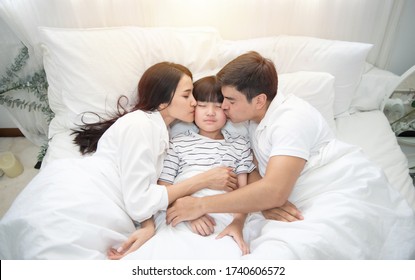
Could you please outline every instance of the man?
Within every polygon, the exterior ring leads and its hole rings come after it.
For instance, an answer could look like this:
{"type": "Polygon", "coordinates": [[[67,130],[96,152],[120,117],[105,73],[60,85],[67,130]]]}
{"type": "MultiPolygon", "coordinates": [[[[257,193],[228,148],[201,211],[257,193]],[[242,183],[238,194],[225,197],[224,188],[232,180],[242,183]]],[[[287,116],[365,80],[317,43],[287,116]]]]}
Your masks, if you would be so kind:
{"type": "Polygon", "coordinates": [[[268,220],[261,224],[246,225],[257,233],[251,240],[251,254],[246,258],[275,259],[410,259],[415,256],[415,245],[414,241],[415,219],[414,212],[397,190],[390,186],[382,170],[367,159],[359,148],[337,140],[322,115],[308,103],[291,94],[277,93],[278,78],[274,63],[255,52],[249,52],[238,57],[226,65],[217,75],[224,98],[222,107],[230,120],[237,123],[249,120],[249,134],[259,173],[257,180],[253,179],[244,187],[225,194],[200,198],[185,197],[177,200],[167,211],[167,222],[174,226],[181,221],[194,219],[204,214],[221,212],[242,213],[262,211],[268,219],[278,219],[273,214],[283,212],[287,209],[288,199],[303,212],[304,220],[297,211],[293,214],[299,222],[283,223],[268,220]]]}

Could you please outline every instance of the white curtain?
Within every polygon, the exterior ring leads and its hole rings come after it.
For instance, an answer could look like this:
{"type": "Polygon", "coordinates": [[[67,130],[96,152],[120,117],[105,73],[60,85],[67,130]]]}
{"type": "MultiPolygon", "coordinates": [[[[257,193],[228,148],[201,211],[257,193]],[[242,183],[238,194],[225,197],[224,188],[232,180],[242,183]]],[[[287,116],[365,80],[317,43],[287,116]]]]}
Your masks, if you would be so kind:
{"type": "MultiPolygon", "coordinates": [[[[18,106],[11,107],[7,106],[3,106],[8,114],[15,125],[30,141],[39,146],[41,146],[46,143],[48,130],[47,121],[44,114],[39,110],[30,110],[21,108],[18,106]]],[[[0,38],[1,42],[0,61],[0,77],[6,77],[6,70],[13,64],[23,45],[19,39],[5,23],[1,17],[0,19],[0,38]]],[[[25,100],[28,104],[38,101],[37,97],[25,90],[14,90],[3,94],[5,96],[9,96],[15,99],[25,100]]],[[[28,60],[27,63],[19,73],[19,76],[22,78],[39,68],[35,60],[28,60]]]]}
{"type": "MultiPolygon", "coordinates": [[[[381,68],[385,68],[388,62],[391,46],[394,41],[395,30],[404,5],[405,0],[0,0],[0,15],[7,26],[0,24],[1,29],[10,28],[18,39],[28,46],[34,63],[39,67],[42,63],[37,26],[64,27],[96,27],[129,25],[148,26],[212,26],[218,29],[223,39],[243,39],[277,35],[281,34],[310,36],[331,39],[372,43],[374,47],[368,56],[368,61],[381,68]]],[[[8,57],[12,52],[7,45],[9,38],[2,39],[0,68],[5,66],[3,56],[8,57]]]]}
{"type": "Polygon", "coordinates": [[[0,0],[0,14],[18,37],[35,52],[39,55],[37,26],[68,27],[94,27],[127,25],[150,26],[213,26],[217,28],[224,39],[243,39],[281,34],[314,36],[322,38],[365,42],[374,44],[374,48],[370,54],[369,61],[382,68],[386,62],[389,50],[394,38],[395,29],[402,11],[404,0],[87,0],[0,0]]]}

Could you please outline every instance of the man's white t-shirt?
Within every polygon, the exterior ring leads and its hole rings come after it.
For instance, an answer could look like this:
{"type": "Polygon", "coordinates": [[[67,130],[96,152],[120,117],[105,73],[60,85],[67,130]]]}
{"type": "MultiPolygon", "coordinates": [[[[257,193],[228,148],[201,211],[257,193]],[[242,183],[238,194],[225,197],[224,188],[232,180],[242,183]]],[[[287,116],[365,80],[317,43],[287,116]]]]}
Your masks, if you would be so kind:
{"type": "Polygon", "coordinates": [[[270,105],[262,121],[258,124],[251,121],[249,127],[249,133],[251,140],[251,145],[258,162],[258,166],[261,176],[264,176],[267,164],[270,157],[278,155],[285,155],[299,157],[309,161],[311,157],[318,154],[320,149],[332,140],[334,140],[334,136],[326,121],[317,109],[305,101],[293,95],[285,95],[279,92],[270,105]]]}

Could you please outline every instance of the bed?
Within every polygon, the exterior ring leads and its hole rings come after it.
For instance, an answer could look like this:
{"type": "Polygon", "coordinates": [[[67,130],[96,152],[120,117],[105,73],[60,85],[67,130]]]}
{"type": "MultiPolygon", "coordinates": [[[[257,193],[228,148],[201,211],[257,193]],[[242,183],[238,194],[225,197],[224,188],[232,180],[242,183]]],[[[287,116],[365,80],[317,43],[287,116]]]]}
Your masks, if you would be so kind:
{"type": "MultiPolygon", "coordinates": [[[[159,61],[176,61],[188,66],[194,74],[194,80],[207,75],[214,74],[225,64],[238,55],[254,49],[275,62],[279,75],[279,90],[295,94],[308,101],[321,112],[335,133],[341,140],[361,147],[368,158],[383,169],[390,183],[404,198],[413,211],[415,207],[415,190],[409,174],[407,161],[399,146],[382,109],[385,101],[400,81],[400,77],[367,63],[366,58],[371,48],[370,44],[322,39],[312,37],[283,35],[241,40],[223,40],[216,29],[208,27],[192,28],[122,26],[118,27],[82,29],[40,27],[43,62],[49,85],[48,94],[50,106],[56,115],[49,127],[49,147],[42,165],[42,169],[62,158],[77,158],[82,157],[72,142],[71,130],[81,123],[82,112],[91,111],[103,116],[111,113],[120,94],[133,98],[138,78],[146,68],[159,61]]],[[[105,259],[107,247],[119,245],[132,229],[130,219],[115,210],[112,199],[104,198],[94,206],[107,213],[105,218],[97,224],[94,216],[84,219],[89,213],[77,213],[76,206],[87,202],[98,194],[92,189],[57,200],[47,200],[51,210],[56,206],[65,208],[65,214],[72,219],[82,219],[84,225],[76,230],[69,230],[59,219],[59,213],[42,211],[33,204],[26,205],[18,198],[0,223],[0,259],[105,259]],[[96,233],[95,238],[85,237],[92,227],[96,233]],[[31,223],[34,214],[40,222],[35,224],[31,223]],[[30,215],[22,215],[31,207],[30,215]],[[56,250],[48,250],[51,242],[56,250]]],[[[395,251],[386,256],[393,258],[414,258],[415,233],[404,241],[394,240],[395,251]]],[[[39,192],[27,191],[21,197],[37,199],[36,196],[48,196],[47,189],[39,192]]],[[[228,124],[228,129],[236,133],[247,134],[245,126],[228,124]]],[[[171,136],[190,127],[183,123],[171,128],[171,136]]],[[[177,255],[178,258],[219,258],[215,256],[191,254],[192,255],[177,255]]],[[[299,258],[331,258],[325,255],[300,254],[299,258]]],[[[164,258],[160,255],[149,253],[143,258],[164,258]]],[[[317,241],[304,251],[318,248],[321,241],[317,241]]],[[[350,254],[347,258],[366,258],[358,254],[350,254]]],[[[93,121],[94,115],[87,115],[86,121],[93,121]]],[[[220,248],[229,248],[226,239],[220,248]]],[[[231,253],[229,258],[238,258],[238,254],[231,253]]],[[[190,239],[186,239],[186,244],[192,244],[190,239]]],[[[30,184],[42,184],[35,180],[30,184]]]]}
{"type": "MultiPolygon", "coordinates": [[[[408,170],[408,162],[400,148],[383,110],[386,101],[395,89],[409,73],[399,76],[375,66],[373,57],[379,55],[380,46],[348,40],[323,39],[304,31],[305,36],[287,35],[278,28],[286,26],[286,30],[290,31],[289,26],[279,22],[267,28],[277,35],[255,36],[230,39],[231,32],[242,28],[228,29],[225,23],[220,32],[216,27],[178,27],[161,20],[168,16],[157,10],[157,4],[167,5],[164,10],[182,5],[191,5],[189,1],[171,4],[166,1],[124,1],[124,5],[114,1],[90,1],[86,4],[79,1],[66,1],[61,3],[42,1],[15,0],[0,2],[0,14],[14,24],[22,40],[28,47],[35,64],[42,66],[47,74],[49,106],[55,114],[48,127],[48,149],[42,163],[41,172],[62,159],[82,157],[72,140],[71,130],[81,123],[82,112],[91,111],[104,117],[112,113],[120,94],[133,99],[139,77],[150,66],[161,61],[171,61],[183,64],[191,70],[195,79],[214,74],[230,60],[243,53],[253,50],[272,60],[275,64],[279,75],[279,91],[292,93],[304,99],[319,110],[339,139],[361,148],[368,158],[381,168],[391,185],[410,207],[412,216],[415,209],[415,189],[408,170]],[[137,20],[136,15],[140,10],[161,13],[159,25],[170,27],[146,27],[147,13],[137,20]],[[96,23],[109,14],[114,21],[112,25],[96,23]],[[85,21],[81,28],[75,22],[81,18],[85,21]],[[50,6],[57,15],[48,17],[50,6]],[[91,7],[98,13],[94,16],[90,14],[91,7]],[[222,36],[228,31],[227,40],[222,36]]],[[[75,195],[49,199],[50,192],[46,188],[36,191],[24,191],[0,222],[0,259],[106,259],[106,249],[120,244],[136,227],[125,213],[120,212],[112,200],[104,196],[91,208],[91,213],[77,211],[77,206],[88,203],[99,195],[94,189],[82,190],[75,195]],[[63,217],[78,221],[79,228],[69,228],[63,217]],[[105,218],[93,216],[94,208],[105,214],[105,218]],[[65,209],[64,213],[59,211],[47,211],[58,208],[65,209]],[[36,205],[37,200],[47,205],[36,205]]],[[[295,258],[302,259],[364,258],[415,259],[415,230],[411,236],[398,236],[392,241],[393,249],[383,255],[359,253],[361,243],[347,242],[340,247],[350,255],[328,255],[317,253],[319,248],[338,242],[335,237],[326,241],[317,239],[311,244],[304,244],[295,258]]],[[[191,259],[240,259],[239,253],[228,240],[215,244],[230,254],[204,254],[184,250],[170,258],[191,259]]],[[[273,1],[275,6],[260,10],[267,19],[282,19],[285,12],[280,5],[298,5],[309,11],[320,11],[318,6],[296,1],[273,1]]],[[[350,1],[344,1],[342,13],[353,15],[353,21],[359,15],[366,19],[373,12],[364,5],[360,6],[362,13],[358,14],[350,1]]],[[[200,239],[191,234],[187,240],[178,239],[176,246],[202,246],[200,239]]],[[[379,250],[378,244],[373,241],[376,232],[370,232],[363,242],[369,252],[379,250]]],[[[247,134],[246,126],[228,123],[227,129],[234,133],[247,134]]],[[[129,258],[160,259],[166,256],[143,250],[143,254],[129,258]]],[[[193,127],[185,124],[177,124],[171,128],[171,136],[193,127]]],[[[353,240],[366,231],[362,225],[345,237],[353,240]]],[[[249,13],[257,9],[257,1],[246,1],[249,13]]],[[[304,20],[318,29],[318,22],[304,14],[304,20]]],[[[346,17],[326,16],[327,20],[335,18],[333,23],[343,23],[346,17]]],[[[386,17],[378,15],[367,29],[380,25],[376,21],[386,17]]],[[[97,116],[91,114],[84,116],[84,121],[95,121],[97,116]]],[[[203,240],[208,248],[216,240],[203,240]]],[[[386,9],[391,8],[390,1],[384,1],[387,5],[379,5],[386,9]]],[[[35,178],[30,185],[41,185],[35,178]]],[[[415,221],[410,221],[407,228],[413,228],[415,221]]],[[[243,16],[238,22],[251,20],[243,16]]],[[[216,6],[222,1],[210,1],[216,6]]],[[[164,219],[158,218],[158,224],[162,224],[164,219]]],[[[380,36],[376,42],[384,42],[380,36]]]]}

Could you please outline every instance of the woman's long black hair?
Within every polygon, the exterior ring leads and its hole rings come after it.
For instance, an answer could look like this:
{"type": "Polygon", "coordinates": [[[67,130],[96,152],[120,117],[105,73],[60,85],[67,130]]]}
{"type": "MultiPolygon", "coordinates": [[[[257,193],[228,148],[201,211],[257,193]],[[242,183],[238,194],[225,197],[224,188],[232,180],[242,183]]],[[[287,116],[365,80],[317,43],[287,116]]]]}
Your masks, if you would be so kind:
{"type": "Polygon", "coordinates": [[[159,106],[164,103],[170,104],[178,84],[184,74],[192,78],[192,74],[189,69],[179,64],[168,62],[162,62],[154,65],[147,69],[143,74],[138,84],[138,103],[130,110],[126,110],[122,103],[123,99],[128,97],[122,96],[118,99],[117,106],[117,110],[111,119],[104,119],[100,117],[100,121],[93,123],[85,123],[72,133],[74,136],[74,143],[78,145],[82,154],[92,153],[96,151],[98,142],[105,131],[117,120],[124,115],[133,111],[140,110],[148,112],[158,110],[159,106]]]}

